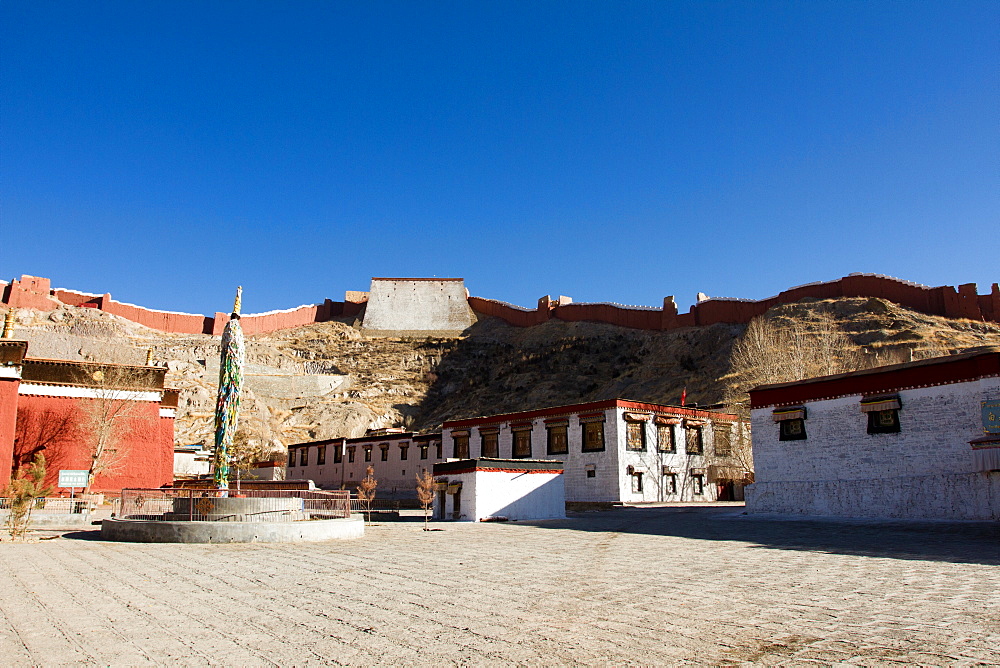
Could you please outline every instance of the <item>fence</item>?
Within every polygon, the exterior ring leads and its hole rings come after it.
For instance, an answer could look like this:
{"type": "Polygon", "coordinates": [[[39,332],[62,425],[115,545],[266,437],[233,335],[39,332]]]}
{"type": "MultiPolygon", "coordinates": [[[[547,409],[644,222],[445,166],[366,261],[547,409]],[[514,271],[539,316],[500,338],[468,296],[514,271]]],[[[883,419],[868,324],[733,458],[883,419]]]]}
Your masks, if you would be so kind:
{"type": "Polygon", "coordinates": [[[116,511],[116,518],[132,520],[246,522],[281,522],[325,519],[348,518],[351,513],[350,491],[345,490],[315,491],[291,489],[283,490],[222,490],[158,488],[145,489],[131,488],[122,490],[121,499],[116,511]]]}
{"type": "MultiPolygon", "coordinates": [[[[49,515],[80,514],[93,511],[97,505],[92,500],[76,498],[62,498],[58,497],[48,498],[36,498],[31,508],[32,515],[49,515]]],[[[10,510],[11,499],[0,496],[0,513],[5,513],[10,510]]]]}

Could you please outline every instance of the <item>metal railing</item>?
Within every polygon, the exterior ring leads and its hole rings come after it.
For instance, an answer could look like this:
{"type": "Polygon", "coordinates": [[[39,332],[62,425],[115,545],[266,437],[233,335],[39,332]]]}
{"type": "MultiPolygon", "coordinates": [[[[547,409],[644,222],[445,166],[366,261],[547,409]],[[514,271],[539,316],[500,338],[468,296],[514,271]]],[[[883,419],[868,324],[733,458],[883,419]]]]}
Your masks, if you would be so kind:
{"type": "MultiPolygon", "coordinates": [[[[42,497],[34,500],[31,509],[32,515],[43,514],[80,514],[94,511],[96,504],[88,499],[55,497],[50,498],[42,497]]],[[[10,510],[11,499],[4,497],[0,497],[0,513],[10,510]]]]}
{"type": "Polygon", "coordinates": [[[322,519],[348,518],[351,514],[350,492],[346,490],[316,491],[291,489],[251,490],[184,489],[170,488],[122,489],[121,499],[114,516],[121,519],[175,521],[283,522],[322,519]]]}
{"type": "MultiPolygon", "coordinates": [[[[400,509],[400,501],[391,499],[377,499],[371,500],[370,511],[374,513],[381,512],[398,512],[400,509]]],[[[353,496],[350,500],[351,509],[353,513],[367,512],[369,509],[365,502],[353,496]]]]}

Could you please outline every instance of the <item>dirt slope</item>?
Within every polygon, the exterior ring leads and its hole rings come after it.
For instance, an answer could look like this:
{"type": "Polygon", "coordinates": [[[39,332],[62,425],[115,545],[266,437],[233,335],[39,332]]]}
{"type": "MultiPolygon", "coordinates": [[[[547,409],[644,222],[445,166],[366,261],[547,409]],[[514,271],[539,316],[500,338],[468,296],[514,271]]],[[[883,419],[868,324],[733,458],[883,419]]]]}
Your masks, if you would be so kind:
{"type": "MultiPolygon", "coordinates": [[[[729,352],[745,326],[724,325],[660,332],[633,330],[597,323],[552,321],[534,328],[516,328],[494,318],[483,318],[461,337],[414,339],[366,338],[347,322],[328,322],[248,339],[247,393],[243,419],[279,447],[304,440],[362,435],[367,428],[399,425],[428,430],[448,419],[617,397],[675,404],[686,386],[689,402],[714,403],[721,399],[729,352]]],[[[183,390],[177,424],[177,443],[210,441],[218,364],[219,340],[206,335],[176,335],[159,332],[93,309],[62,307],[49,313],[20,309],[14,337],[28,339],[30,356],[143,363],[151,346],[157,362],[169,365],[168,384],[183,390]]],[[[954,352],[982,345],[1000,345],[1000,325],[927,316],[879,299],[810,300],[778,307],[769,314],[779,320],[815,317],[816,312],[830,312],[858,345],[885,363],[954,352]]]]}

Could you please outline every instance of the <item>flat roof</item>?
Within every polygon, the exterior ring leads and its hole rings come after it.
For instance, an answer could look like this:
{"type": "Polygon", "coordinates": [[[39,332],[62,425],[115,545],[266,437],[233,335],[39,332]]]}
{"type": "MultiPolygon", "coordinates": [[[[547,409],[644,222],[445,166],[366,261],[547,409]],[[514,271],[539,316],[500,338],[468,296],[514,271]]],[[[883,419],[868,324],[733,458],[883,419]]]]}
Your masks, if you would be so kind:
{"type": "Polygon", "coordinates": [[[574,404],[516,412],[445,421],[442,426],[443,429],[477,426],[481,424],[508,421],[516,419],[531,419],[567,413],[577,413],[591,411],[603,411],[612,408],[621,408],[639,411],[656,412],[689,417],[738,419],[736,415],[716,411],[618,399],[611,399],[593,402],[574,404]]]}
{"type": "Polygon", "coordinates": [[[815,401],[859,394],[887,393],[902,390],[972,381],[982,378],[1000,376],[1000,347],[989,346],[974,349],[964,353],[874,368],[783,383],[763,385],[750,390],[751,408],[786,405],[810,401],[815,401]]]}

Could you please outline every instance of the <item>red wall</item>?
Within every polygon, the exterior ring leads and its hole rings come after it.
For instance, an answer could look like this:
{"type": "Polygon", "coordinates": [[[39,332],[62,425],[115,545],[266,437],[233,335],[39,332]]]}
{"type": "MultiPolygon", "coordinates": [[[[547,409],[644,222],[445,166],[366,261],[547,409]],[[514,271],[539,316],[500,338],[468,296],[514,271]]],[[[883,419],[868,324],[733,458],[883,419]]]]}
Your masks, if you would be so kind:
{"type": "Polygon", "coordinates": [[[13,465],[13,451],[16,432],[15,428],[17,413],[19,380],[15,378],[0,378],[0,489],[9,482],[13,465]]]}
{"type": "MultiPolygon", "coordinates": [[[[20,395],[18,399],[18,441],[13,448],[16,458],[29,461],[41,433],[46,442],[44,452],[48,468],[46,483],[55,487],[60,469],[89,470],[90,458],[86,447],[80,439],[78,431],[83,415],[81,409],[81,403],[94,400],[50,396],[20,395]],[[72,426],[67,429],[59,429],[60,420],[67,420],[72,426]],[[52,425],[56,425],[56,433],[52,434],[52,425]],[[45,430],[48,425],[49,435],[45,437],[45,430]]],[[[173,419],[159,417],[159,402],[141,402],[136,418],[131,421],[123,445],[128,454],[118,469],[97,475],[93,490],[99,492],[118,492],[124,487],[158,487],[171,483],[173,476],[173,419]]],[[[69,490],[56,489],[58,493],[69,490]]]]}
{"type": "MultiPolygon", "coordinates": [[[[929,288],[911,284],[888,277],[872,275],[853,275],[838,280],[793,288],[768,299],[756,301],[710,300],[693,305],[688,313],[678,315],[672,301],[661,309],[640,309],[611,304],[568,303],[561,305],[543,296],[535,310],[524,310],[501,301],[469,296],[469,305],[479,314],[501,318],[513,326],[526,327],[542,324],[552,318],[570,321],[597,321],[636,329],[659,330],[724,323],[745,323],[777,304],[792,303],[804,298],[873,297],[882,298],[930,315],[1000,322],[1000,288],[994,283],[990,294],[978,295],[975,284],[929,288]]],[[[229,317],[225,312],[209,316],[160,312],[116,302],[109,295],[91,296],[49,289],[49,279],[24,276],[3,288],[3,303],[15,307],[51,310],[60,302],[74,306],[91,306],[161,331],[190,334],[199,333],[220,335],[229,317]]],[[[241,321],[244,331],[250,335],[303,326],[337,317],[359,315],[367,293],[347,293],[347,302],[328,301],[284,312],[244,316],[241,321]]]]}

